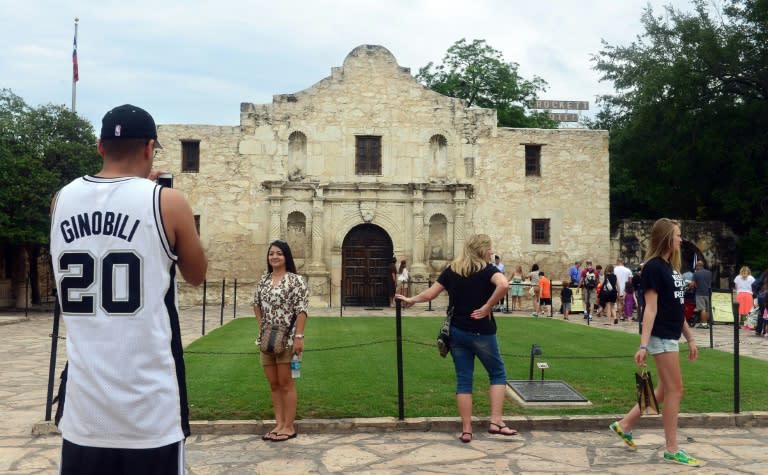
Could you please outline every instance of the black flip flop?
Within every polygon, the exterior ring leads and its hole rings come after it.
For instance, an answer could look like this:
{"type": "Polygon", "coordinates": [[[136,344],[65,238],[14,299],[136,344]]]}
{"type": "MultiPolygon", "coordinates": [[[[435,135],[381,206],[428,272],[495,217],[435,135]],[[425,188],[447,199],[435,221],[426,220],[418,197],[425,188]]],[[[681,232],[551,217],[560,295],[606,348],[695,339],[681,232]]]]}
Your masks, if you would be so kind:
{"type": "Polygon", "coordinates": [[[510,428],[504,424],[497,424],[491,422],[490,425],[495,426],[499,429],[493,430],[489,426],[488,433],[496,435],[510,436],[514,436],[518,434],[517,430],[510,428]],[[507,433],[502,431],[505,428],[509,428],[511,432],[507,433]]]}
{"type": "Polygon", "coordinates": [[[281,433],[276,434],[274,438],[268,439],[272,442],[283,442],[294,438],[297,437],[297,432],[292,433],[294,434],[279,434],[281,433]]]}
{"type": "Polygon", "coordinates": [[[467,443],[471,442],[473,438],[473,434],[470,432],[462,432],[461,437],[460,435],[459,440],[463,443],[467,443]],[[464,437],[467,435],[470,437],[468,439],[464,437]]]}
{"type": "Polygon", "coordinates": [[[271,431],[266,434],[262,436],[262,440],[266,441],[273,440],[273,435],[277,435],[277,432],[271,431]]]}

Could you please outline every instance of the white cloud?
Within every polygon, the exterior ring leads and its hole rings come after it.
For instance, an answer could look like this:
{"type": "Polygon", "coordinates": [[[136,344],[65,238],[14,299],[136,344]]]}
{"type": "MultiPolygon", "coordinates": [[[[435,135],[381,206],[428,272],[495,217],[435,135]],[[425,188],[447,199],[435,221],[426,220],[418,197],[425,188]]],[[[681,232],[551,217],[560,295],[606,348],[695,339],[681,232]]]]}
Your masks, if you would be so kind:
{"type": "MultiPolygon", "coordinates": [[[[71,54],[74,17],[80,17],[78,45],[81,80],[78,84],[78,111],[98,127],[102,113],[116,104],[131,102],[149,109],[160,123],[187,123],[238,124],[240,102],[271,102],[272,95],[302,90],[328,76],[332,67],[340,66],[348,53],[360,44],[379,44],[391,50],[401,66],[409,67],[414,74],[430,61],[440,63],[448,47],[460,38],[483,39],[503,53],[506,60],[519,63],[523,77],[540,76],[550,84],[545,98],[593,101],[595,95],[610,92],[610,84],[600,84],[589,57],[599,51],[602,37],[612,44],[629,44],[641,31],[640,17],[646,0],[603,0],[532,2],[513,2],[506,0],[377,0],[282,0],[157,1],[33,0],[24,2],[0,0],[0,36],[6,48],[0,59],[0,87],[10,88],[32,105],[51,102],[69,105],[71,93],[71,54]]],[[[662,5],[670,1],[651,0],[655,12],[663,13],[662,5]]],[[[670,2],[680,8],[690,8],[684,0],[670,2]]]]}

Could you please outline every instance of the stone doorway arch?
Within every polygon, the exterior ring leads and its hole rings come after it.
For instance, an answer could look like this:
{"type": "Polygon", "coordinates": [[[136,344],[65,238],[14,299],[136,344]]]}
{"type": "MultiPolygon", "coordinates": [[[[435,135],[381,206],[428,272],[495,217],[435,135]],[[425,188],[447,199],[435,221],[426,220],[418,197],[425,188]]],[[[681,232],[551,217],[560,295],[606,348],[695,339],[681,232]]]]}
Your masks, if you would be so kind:
{"type": "Polygon", "coordinates": [[[380,227],[369,223],[365,223],[353,227],[344,238],[342,246],[342,261],[341,296],[342,305],[349,306],[384,306],[389,306],[387,276],[387,271],[393,255],[393,246],[392,241],[388,234],[380,227]]]}

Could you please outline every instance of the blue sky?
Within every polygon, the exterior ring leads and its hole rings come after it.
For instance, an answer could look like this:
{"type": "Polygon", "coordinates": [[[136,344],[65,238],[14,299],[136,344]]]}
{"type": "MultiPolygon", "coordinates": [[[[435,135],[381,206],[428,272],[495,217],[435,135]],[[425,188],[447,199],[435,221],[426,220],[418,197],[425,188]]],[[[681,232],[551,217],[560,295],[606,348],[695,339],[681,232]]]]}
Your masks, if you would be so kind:
{"type": "Polygon", "coordinates": [[[528,80],[537,74],[550,84],[542,99],[588,100],[593,113],[595,96],[613,91],[611,83],[600,83],[589,58],[600,51],[602,38],[612,45],[628,45],[642,32],[640,19],[644,6],[651,5],[658,16],[664,14],[663,4],[690,10],[689,0],[560,0],[519,2],[511,0],[327,0],[254,0],[180,1],[0,0],[0,37],[5,47],[0,59],[0,88],[8,88],[34,106],[47,103],[71,105],[71,56],[75,17],[79,18],[78,49],[80,80],[77,84],[77,111],[98,129],[105,110],[129,102],[149,110],[160,124],[193,124],[238,125],[240,102],[269,103],[274,95],[304,90],[330,74],[331,67],[340,66],[348,53],[360,44],[379,44],[392,51],[400,66],[409,67],[414,74],[430,61],[440,63],[446,51],[457,39],[483,39],[503,53],[505,60],[520,63],[520,74],[528,80]]]}

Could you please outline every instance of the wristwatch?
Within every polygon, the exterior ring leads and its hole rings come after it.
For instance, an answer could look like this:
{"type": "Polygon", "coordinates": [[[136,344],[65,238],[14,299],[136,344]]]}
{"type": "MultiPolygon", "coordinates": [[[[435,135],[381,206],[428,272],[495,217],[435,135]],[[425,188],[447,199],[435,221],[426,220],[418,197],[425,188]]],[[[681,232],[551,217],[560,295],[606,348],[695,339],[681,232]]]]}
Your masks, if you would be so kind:
{"type": "Polygon", "coordinates": [[[647,352],[648,348],[647,345],[640,345],[639,350],[646,350],[647,352]]]}

